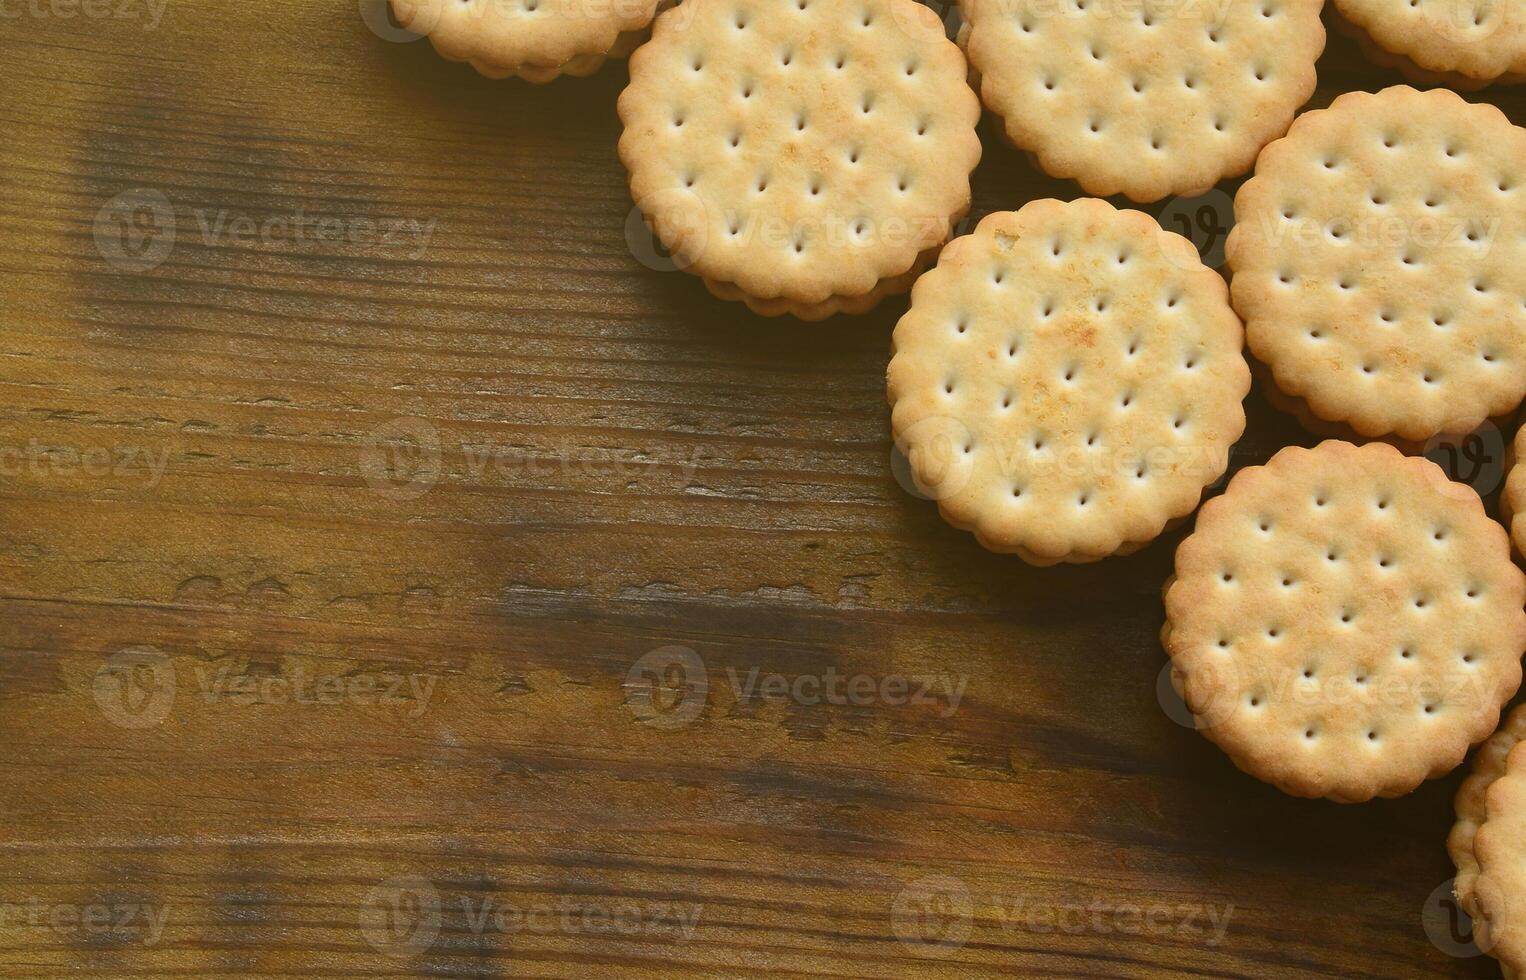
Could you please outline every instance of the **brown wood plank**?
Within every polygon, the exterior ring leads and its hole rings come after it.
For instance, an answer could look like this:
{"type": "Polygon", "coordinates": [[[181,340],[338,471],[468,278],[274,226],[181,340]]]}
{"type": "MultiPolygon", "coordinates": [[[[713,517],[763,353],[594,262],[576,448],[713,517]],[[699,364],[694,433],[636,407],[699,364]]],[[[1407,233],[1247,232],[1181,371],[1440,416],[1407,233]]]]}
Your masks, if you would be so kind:
{"type": "MultiPolygon", "coordinates": [[[[46,5],[0,21],[0,128],[0,740],[0,976],[630,976],[1496,976],[1492,960],[1450,955],[1428,937],[1421,911],[1451,871],[1443,848],[1456,774],[1403,799],[1347,808],[1290,799],[1247,777],[1158,703],[1160,592],[1179,533],[1128,559],[1042,571],[982,551],[892,477],[883,384],[889,332],[905,301],[819,325],[760,320],[661,265],[629,228],[614,106],[625,68],[542,87],[486,81],[416,45],[380,40],[349,0],[182,1],[162,8],[115,2],[112,16],[58,16],[46,5]],[[120,193],[156,190],[173,208],[176,241],[162,264],[140,272],[106,260],[96,215],[120,193]],[[648,724],[640,664],[673,645],[700,658],[709,688],[648,724]],[[139,650],[135,679],[165,700],[118,701],[122,650],[139,650]],[[831,703],[815,687],[833,679],[865,694],[831,703]],[[356,232],[357,241],[325,240],[301,217],[356,232]]],[[[1078,190],[1037,174],[986,125],[976,213],[1078,190]]],[[[1314,104],[1397,81],[1333,36],[1314,104]]],[[[1236,466],[1314,440],[1254,394],[1236,466]]],[[[1526,92],[1504,88],[1478,95],[1526,122],[1526,92]]]]}

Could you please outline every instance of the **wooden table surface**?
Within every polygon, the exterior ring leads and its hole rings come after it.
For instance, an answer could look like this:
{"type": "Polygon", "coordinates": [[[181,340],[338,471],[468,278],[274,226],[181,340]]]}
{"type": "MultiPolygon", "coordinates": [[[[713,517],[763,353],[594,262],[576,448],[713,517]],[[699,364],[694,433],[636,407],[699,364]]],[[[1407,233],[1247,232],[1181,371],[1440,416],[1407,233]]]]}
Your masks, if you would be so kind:
{"type": "MultiPolygon", "coordinates": [[[[484,80],[364,17],[355,0],[11,0],[1,4],[0,211],[0,975],[11,976],[1294,976],[1496,976],[1494,964],[1453,938],[1443,891],[1455,774],[1402,799],[1348,807],[1292,799],[1240,773],[1161,699],[1160,594],[1180,532],[1128,559],[1042,571],[984,552],[894,477],[882,379],[900,299],[867,316],[811,324],[756,318],[665,265],[632,213],[615,149],[624,65],[546,87],[484,80]]],[[[976,213],[1080,191],[1037,174],[985,122],[976,213]]],[[[1314,103],[1397,81],[1333,35],[1314,103]]],[[[1313,439],[1253,393],[1236,467],[1313,439]]],[[[1486,97],[1526,122],[1520,89],[1486,97]]]]}

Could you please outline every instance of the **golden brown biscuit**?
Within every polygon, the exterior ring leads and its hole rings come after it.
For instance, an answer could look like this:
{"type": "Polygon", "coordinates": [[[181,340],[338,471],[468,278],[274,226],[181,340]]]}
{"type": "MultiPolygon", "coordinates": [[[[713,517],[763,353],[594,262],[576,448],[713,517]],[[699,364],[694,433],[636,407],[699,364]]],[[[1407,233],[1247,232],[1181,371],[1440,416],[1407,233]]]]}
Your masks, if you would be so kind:
{"type": "Polygon", "coordinates": [[[1470,774],[1461,784],[1454,803],[1457,820],[1447,840],[1448,851],[1457,869],[1453,892],[1464,909],[1474,919],[1480,915],[1473,892],[1479,866],[1474,852],[1474,842],[1478,829],[1486,819],[1486,795],[1489,788],[1504,772],[1507,756],[1526,735],[1526,706],[1518,706],[1507,717],[1500,727],[1475,753],[1470,774]]]}
{"type": "Polygon", "coordinates": [[[1237,224],[1227,243],[1233,303],[1245,322],[1250,349],[1270,370],[1277,386],[1324,421],[1343,422],[1367,439],[1394,436],[1419,444],[1440,433],[1468,433],[1489,417],[1506,415],[1526,396],[1526,135],[1493,106],[1468,104],[1454,93],[1397,86],[1375,94],[1349,93],[1324,110],[1301,115],[1286,137],[1269,145],[1235,199],[1237,224]]]}
{"type": "Polygon", "coordinates": [[[402,27],[429,37],[436,50],[449,60],[467,62],[490,79],[516,76],[542,84],[562,75],[586,76],[593,73],[610,57],[622,57],[635,47],[658,9],[658,0],[392,0],[394,13],[402,27]]]}
{"type": "Polygon", "coordinates": [[[758,313],[818,319],[840,312],[861,312],[892,290],[903,289],[970,205],[969,176],[980,156],[978,100],[965,82],[965,60],[930,9],[911,0],[687,0],[657,19],[652,39],[631,57],[631,81],[617,105],[624,128],[619,147],[635,200],[657,236],[686,270],[702,277],[718,296],[743,299],[758,313]]]}
{"type": "Polygon", "coordinates": [[[1176,577],[1166,595],[1166,646],[1181,677],[1183,698],[1210,738],[1242,769],[1294,795],[1353,802],[1408,793],[1425,779],[1445,774],[1461,762],[1469,746],[1489,735],[1521,679],[1520,652],[1526,647],[1526,579],[1511,561],[1506,536],[1470,487],[1447,480],[1439,466],[1378,443],[1359,446],[1330,440],[1313,449],[1284,448],[1266,464],[1239,471],[1223,495],[1207,503],[1176,556],[1176,577]]]}
{"type": "Polygon", "coordinates": [[[1120,211],[1098,199],[1064,203],[1048,199],[984,218],[974,232],[946,246],[936,268],[917,280],[910,308],[896,327],[887,379],[893,432],[920,489],[937,499],[943,516],[957,527],[973,531],[983,546],[1041,565],[1090,561],[1139,548],[1196,507],[1204,488],[1223,475],[1230,448],[1245,428],[1242,402],[1251,381],[1242,353],[1243,335],[1220,276],[1203,266],[1193,245],[1138,211],[1120,211]]]}
{"type": "Polygon", "coordinates": [[[1337,14],[1331,14],[1331,24],[1341,33],[1354,39],[1365,57],[1377,65],[1397,71],[1408,80],[1421,87],[1445,87],[1461,92],[1474,92],[1495,84],[1514,85],[1526,81],[1526,75],[1507,74],[1491,79],[1477,79],[1452,71],[1432,71],[1421,67],[1408,57],[1386,50],[1376,43],[1364,30],[1337,14]]]}
{"type": "Polygon", "coordinates": [[[1261,0],[1224,3],[1160,0],[962,0],[967,29],[962,35],[985,105],[1003,120],[1006,133],[1015,146],[1031,152],[1049,175],[1076,179],[1089,194],[1105,196],[1121,193],[1139,202],[1203,193],[1224,178],[1245,173],[1262,146],[1283,134],[1316,85],[1315,64],[1326,43],[1320,15],[1323,0],[1261,0]]]}
{"type": "Polygon", "coordinates": [[[1498,960],[1506,978],[1526,973],[1526,756],[1519,741],[1505,754],[1504,771],[1484,789],[1484,819],[1474,832],[1472,851],[1478,869],[1472,878],[1471,903],[1464,901],[1460,873],[1458,895],[1473,916],[1475,944],[1498,960]]]}
{"type": "Polygon", "coordinates": [[[1526,7],[1515,0],[1334,0],[1340,15],[1362,30],[1381,49],[1406,58],[1422,70],[1439,73],[1455,73],[1486,84],[1509,74],[1526,74],[1526,7]]]}

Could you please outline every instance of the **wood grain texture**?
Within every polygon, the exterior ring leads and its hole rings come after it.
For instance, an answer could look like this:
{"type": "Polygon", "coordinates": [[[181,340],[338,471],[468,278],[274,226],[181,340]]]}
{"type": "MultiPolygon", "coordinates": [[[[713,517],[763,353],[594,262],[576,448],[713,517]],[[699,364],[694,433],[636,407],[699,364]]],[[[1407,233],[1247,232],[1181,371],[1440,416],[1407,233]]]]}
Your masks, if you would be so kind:
{"type": "MultiPolygon", "coordinates": [[[[1450,956],[1427,937],[1421,909],[1452,873],[1443,847],[1457,774],[1403,799],[1349,808],[1290,799],[1244,775],[1158,703],[1160,590],[1180,532],[1128,559],[1041,571],[982,551],[894,480],[882,380],[899,300],[868,316],[813,325],[759,320],[646,254],[614,151],[623,66],[545,88],[493,81],[370,31],[351,0],[180,1],[161,8],[115,1],[108,17],[12,3],[0,23],[0,166],[0,740],[0,976],[300,976],[1494,976],[1492,960],[1450,956]],[[893,682],[842,704],[777,687],[834,676],[893,682]],[[704,663],[707,693],[670,670],[635,674],[677,645],[704,663]],[[172,249],[147,269],[167,225],[137,191],[161,194],[176,229],[172,249]],[[921,677],[954,687],[912,699],[921,677]]],[[[1038,175],[985,124],[977,213],[1077,190],[1038,175]]],[[[1312,440],[1254,392],[1237,466],[1312,440]]],[[[1315,103],[1396,81],[1333,37],[1315,103]]],[[[1476,95],[1526,121],[1526,95],[1503,89],[1476,95]]]]}

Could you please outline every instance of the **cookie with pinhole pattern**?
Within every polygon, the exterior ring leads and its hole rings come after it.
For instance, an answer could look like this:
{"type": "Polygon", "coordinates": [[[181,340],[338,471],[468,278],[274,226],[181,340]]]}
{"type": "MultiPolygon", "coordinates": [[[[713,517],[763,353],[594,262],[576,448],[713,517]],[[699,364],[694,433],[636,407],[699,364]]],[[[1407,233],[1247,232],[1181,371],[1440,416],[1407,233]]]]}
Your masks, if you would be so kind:
{"type": "Polygon", "coordinates": [[[1517,554],[1526,556],[1526,424],[1522,424],[1506,453],[1506,479],[1499,498],[1499,512],[1501,520],[1509,532],[1517,554]]]}
{"type": "Polygon", "coordinates": [[[1334,0],[1339,15],[1359,29],[1378,48],[1415,65],[1418,70],[1443,76],[1458,75],[1475,84],[1518,81],[1526,72],[1526,6],[1515,0],[1334,0]]]}
{"type": "Polygon", "coordinates": [[[961,33],[985,105],[1002,119],[1007,137],[1052,176],[1076,179],[1088,193],[1099,196],[1122,194],[1139,203],[1205,192],[1221,180],[1247,171],[1263,145],[1282,135],[1316,87],[1315,65],[1327,40],[1320,16],[1321,0],[961,0],[966,24],[961,33]]]}
{"type": "Polygon", "coordinates": [[[1225,245],[1235,307],[1245,322],[1250,350],[1267,367],[1280,393],[1299,401],[1318,419],[1345,424],[1366,439],[1392,436],[1416,444],[1442,433],[1464,433],[1514,410],[1526,394],[1526,134],[1493,106],[1468,103],[1451,91],[1398,86],[1376,93],[1348,93],[1325,109],[1300,116],[1286,137],[1267,146],[1235,200],[1236,225],[1225,245]]]}
{"type": "Polygon", "coordinates": [[[1479,870],[1474,848],[1477,831],[1487,817],[1487,793],[1490,787],[1505,771],[1507,758],[1516,745],[1526,737],[1526,706],[1518,706],[1508,714],[1498,730],[1485,741],[1474,754],[1469,774],[1460,787],[1454,801],[1456,821],[1447,839],[1447,848],[1457,870],[1454,882],[1454,893],[1459,903],[1471,917],[1478,917],[1480,913],[1474,898],[1474,888],[1479,870]]]}
{"type": "MultiPolygon", "coordinates": [[[[1476,869],[1471,878],[1471,892],[1464,891],[1463,864],[1459,865],[1457,888],[1459,899],[1473,918],[1473,937],[1476,945],[1499,961],[1503,975],[1508,978],[1526,975],[1526,753],[1517,741],[1503,756],[1503,771],[1481,788],[1483,819],[1472,835],[1472,855],[1476,869]]],[[[1492,770],[1497,752],[1484,762],[1492,770]]],[[[1481,782],[1489,773],[1480,773],[1481,782]]]]}
{"type": "Polygon", "coordinates": [[[1165,594],[1167,622],[1162,635],[1185,700],[1205,736],[1222,748],[1239,768],[1293,795],[1349,802],[1401,795],[1459,765],[1469,747],[1492,733],[1521,680],[1520,656],[1526,645],[1526,579],[1511,560],[1505,531],[1486,515],[1478,495],[1424,458],[1406,456],[1387,444],[1328,441],[1313,449],[1284,448],[1269,463],[1237,472],[1223,495],[1206,503],[1176,555],[1175,576],[1165,594]]]}
{"type": "Polygon", "coordinates": [[[1242,402],[1250,386],[1241,325],[1229,306],[1224,280],[1203,265],[1194,246],[1138,211],[1118,210],[1100,199],[1043,200],[983,218],[973,233],[954,240],[914,286],[910,308],[895,327],[887,381],[893,434],[919,489],[936,499],[943,517],[993,551],[1016,554],[1034,565],[1090,561],[1138,549],[1195,508],[1204,490],[1225,473],[1229,449],[1245,429],[1242,402]]]}
{"type": "Polygon", "coordinates": [[[1512,85],[1526,81],[1526,75],[1507,74],[1491,79],[1475,79],[1454,71],[1434,71],[1425,69],[1406,56],[1389,51],[1380,46],[1364,30],[1338,14],[1332,14],[1331,24],[1336,30],[1356,41],[1364,57],[1378,66],[1396,71],[1417,87],[1445,87],[1460,92],[1474,92],[1495,84],[1512,85]]]}
{"type": "Polygon", "coordinates": [[[390,0],[400,26],[427,37],[443,58],[469,63],[487,78],[517,77],[543,84],[563,75],[588,76],[600,68],[609,57],[624,57],[639,43],[659,7],[659,0],[390,0]]]}
{"type": "Polygon", "coordinates": [[[905,291],[970,206],[969,176],[980,156],[978,100],[967,84],[964,56],[946,37],[936,13],[913,0],[688,0],[656,20],[652,38],[630,57],[630,84],[620,96],[620,156],[629,172],[632,196],[653,231],[681,268],[702,278],[716,296],[744,301],[758,313],[818,320],[838,312],[863,313],[888,294],[905,291]]]}

